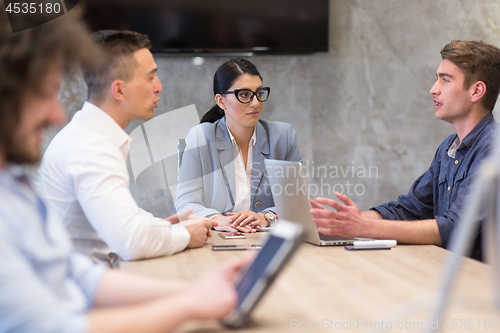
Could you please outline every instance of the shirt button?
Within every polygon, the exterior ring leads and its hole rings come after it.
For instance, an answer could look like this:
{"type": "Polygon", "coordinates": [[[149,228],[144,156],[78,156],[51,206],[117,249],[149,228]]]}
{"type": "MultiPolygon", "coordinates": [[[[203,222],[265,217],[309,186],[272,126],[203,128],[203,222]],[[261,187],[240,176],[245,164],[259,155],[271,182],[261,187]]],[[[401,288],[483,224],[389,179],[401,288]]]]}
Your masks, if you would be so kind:
{"type": "Polygon", "coordinates": [[[448,191],[452,190],[451,189],[451,186],[448,186],[448,191]]]}
{"type": "Polygon", "coordinates": [[[455,160],[455,161],[456,166],[459,162],[458,160],[455,160]]]}
{"type": "Polygon", "coordinates": [[[259,202],[256,202],[254,206],[257,208],[261,206],[261,202],[257,201],[259,202]]]}

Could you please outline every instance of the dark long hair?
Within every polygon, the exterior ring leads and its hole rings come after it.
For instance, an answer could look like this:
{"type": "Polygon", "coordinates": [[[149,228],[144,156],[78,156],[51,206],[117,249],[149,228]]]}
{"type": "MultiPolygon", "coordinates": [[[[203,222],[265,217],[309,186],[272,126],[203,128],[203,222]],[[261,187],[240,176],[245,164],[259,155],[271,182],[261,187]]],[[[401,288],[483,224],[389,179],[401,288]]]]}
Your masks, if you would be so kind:
{"type": "MultiPolygon", "coordinates": [[[[221,93],[228,91],[238,77],[243,74],[256,75],[263,79],[254,64],[247,60],[242,58],[233,58],[222,64],[217,70],[214,76],[213,91],[214,89],[214,96],[221,93]]],[[[218,120],[224,117],[224,111],[217,104],[209,110],[201,119],[200,123],[207,122],[213,123],[218,120]]]]}

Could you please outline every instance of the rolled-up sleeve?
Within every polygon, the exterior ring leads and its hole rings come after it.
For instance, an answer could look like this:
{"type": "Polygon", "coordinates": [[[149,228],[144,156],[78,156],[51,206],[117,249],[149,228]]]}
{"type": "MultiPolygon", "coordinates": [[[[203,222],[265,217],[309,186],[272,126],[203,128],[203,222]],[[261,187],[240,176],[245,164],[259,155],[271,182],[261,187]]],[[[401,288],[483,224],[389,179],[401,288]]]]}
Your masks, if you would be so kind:
{"type": "Polygon", "coordinates": [[[76,251],[72,251],[72,266],[71,277],[79,286],[90,303],[93,303],[101,281],[107,269],[107,268],[95,262],[87,256],[76,251]]]}
{"type": "MultiPolygon", "coordinates": [[[[408,194],[399,196],[397,200],[370,209],[380,212],[383,219],[394,220],[413,220],[436,219],[443,247],[447,248],[451,237],[460,221],[464,208],[469,201],[468,197],[470,196],[475,177],[482,163],[490,154],[492,142],[492,128],[487,128],[473,143],[473,144],[455,157],[449,157],[446,149],[451,142],[451,137],[439,147],[429,169],[414,182],[408,194]]],[[[480,249],[475,249],[474,253],[480,253],[480,249]]],[[[483,215],[480,220],[485,220],[483,215]]]]}
{"type": "Polygon", "coordinates": [[[434,171],[437,163],[436,156],[435,156],[429,169],[416,180],[412,185],[408,194],[399,196],[396,201],[392,201],[372,208],[371,209],[379,212],[383,219],[394,220],[415,220],[430,219],[434,218],[434,171]]]}

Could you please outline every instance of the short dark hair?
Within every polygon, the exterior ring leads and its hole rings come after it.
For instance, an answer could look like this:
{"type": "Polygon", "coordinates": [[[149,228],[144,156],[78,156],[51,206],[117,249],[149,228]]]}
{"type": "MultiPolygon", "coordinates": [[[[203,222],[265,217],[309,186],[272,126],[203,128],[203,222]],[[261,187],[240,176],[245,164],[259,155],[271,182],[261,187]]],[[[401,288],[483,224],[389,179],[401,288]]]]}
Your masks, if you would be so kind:
{"type": "Polygon", "coordinates": [[[12,145],[13,134],[19,123],[21,114],[21,102],[26,93],[40,93],[42,83],[51,64],[55,61],[59,63],[66,74],[73,73],[76,64],[83,64],[88,67],[96,66],[100,55],[99,50],[91,40],[87,29],[79,19],[81,13],[75,9],[49,22],[42,24],[43,17],[34,14],[17,16],[17,19],[26,26],[34,27],[14,34],[6,12],[2,4],[0,12],[0,149],[5,150],[12,145]]]}
{"type": "Polygon", "coordinates": [[[482,100],[482,104],[487,110],[492,111],[495,106],[500,90],[500,49],[494,46],[481,41],[464,40],[466,41],[455,40],[445,45],[441,52],[442,60],[446,59],[452,62],[461,69],[464,75],[464,89],[468,89],[472,84],[478,81],[484,82],[486,86],[486,92],[482,100]]]}
{"type": "Polygon", "coordinates": [[[100,45],[106,56],[105,60],[101,67],[97,69],[88,69],[84,68],[83,73],[85,81],[88,87],[89,98],[100,101],[104,98],[106,90],[113,81],[117,79],[128,81],[132,78],[134,70],[138,64],[133,56],[134,52],[144,48],[150,49],[152,45],[150,40],[146,35],[131,31],[121,30],[101,30],[91,34],[91,38],[99,45],[100,45]]]}
{"type": "MultiPolygon", "coordinates": [[[[220,94],[227,91],[233,84],[240,75],[247,74],[259,76],[262,81],[262,77],[254,64],[247,60],[240,57],[231,59],[222,64],[217,70],[214,76],[213,87],[214,95],[220,94]]],[[[224,116],[224,112],[216,103],[202,118],[200,123],[207,122],[213,123],[224,116]]]]}

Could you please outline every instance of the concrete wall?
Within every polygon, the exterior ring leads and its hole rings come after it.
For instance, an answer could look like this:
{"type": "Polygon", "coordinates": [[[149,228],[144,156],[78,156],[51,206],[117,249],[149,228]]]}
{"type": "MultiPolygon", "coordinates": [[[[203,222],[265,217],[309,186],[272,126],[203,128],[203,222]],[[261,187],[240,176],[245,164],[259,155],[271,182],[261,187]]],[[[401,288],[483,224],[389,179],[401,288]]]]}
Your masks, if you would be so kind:
{"type": "MultiPolygon", "coordinates": [[[[446,137],[454,132],[450,125],[435,119],[433,105],[429,91],[435,80],[435,72],[441,61],[439,51],[448,42],[454,39],[478,39],[500,46],[500,1],[494,0],[330,0],[330,52],[306,56],[255,56],[250,59],[259,69],[266,85],[272,87],[271,99],[264,105],[263,118],[290,122],[297,130],[300,149],[305,162],[309,165],[311,188],[312,195],[332,196],[334,190],[352,194],[352,198],[362,209],[394,199],[400,194],[407,192],[414,179],[428,168],[437,147],[446,137]]],[[[213,105],[212,85],[213,75],[218,66],[228,58],[207,58],[202,66],[194,66],[191,58],[176,58],[156,57],[159,76],[164,88],[156,115],[195,103],[200,116],[213,105]]],[[[168,190],[142,190],[131,180],[131,190],[140,206],[158,216],[171,215],[173,202],[168,190]]],[[[86,99],[86,89],[80,78],[74,78],[65,85],[62,96],[70,118],[86,99]]],[[[126,129],[129,133],[140,123],[134,122],[126,129]]]]}

